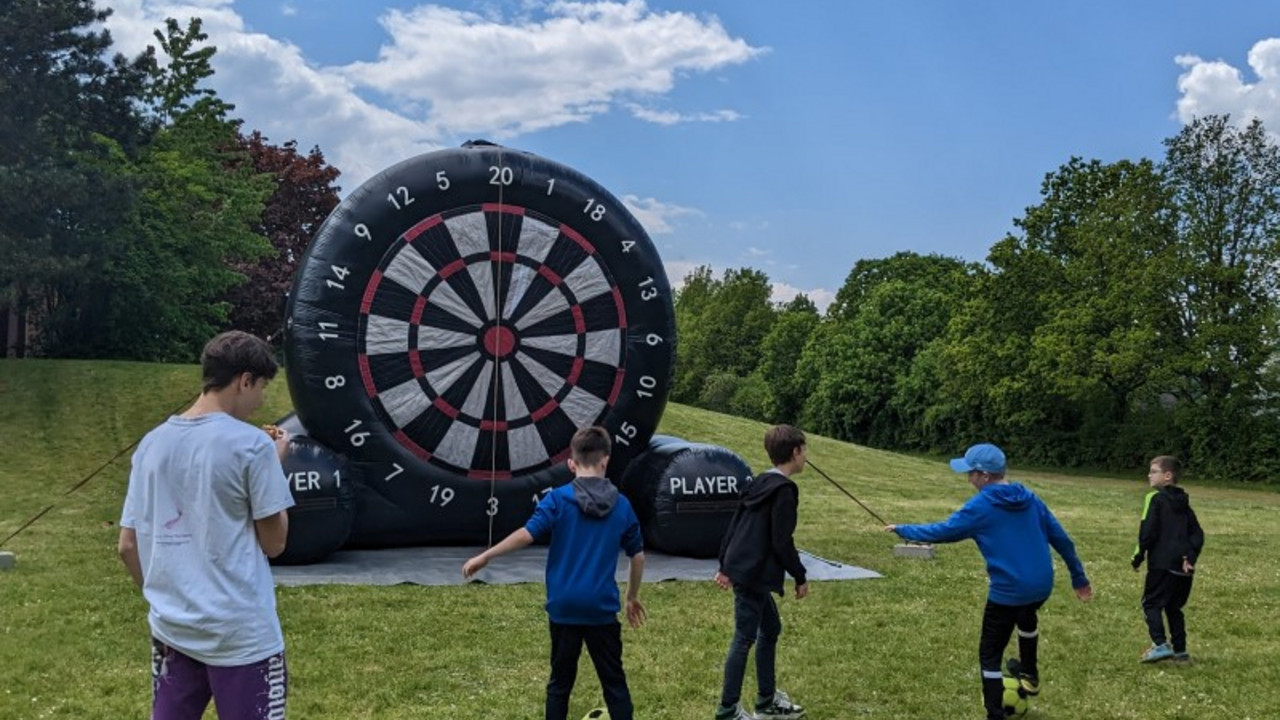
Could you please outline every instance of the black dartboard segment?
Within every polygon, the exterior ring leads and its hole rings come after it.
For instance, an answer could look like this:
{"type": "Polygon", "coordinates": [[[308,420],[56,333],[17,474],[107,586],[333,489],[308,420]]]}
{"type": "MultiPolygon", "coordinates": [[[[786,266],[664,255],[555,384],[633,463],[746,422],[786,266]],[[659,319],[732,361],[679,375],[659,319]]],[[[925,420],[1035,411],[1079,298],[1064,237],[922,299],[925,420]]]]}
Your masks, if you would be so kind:
{"type": "Polygon", "coordinates": [[[485,143],[408,159],[372,179],[343,201],[321,228],[301,264],[291,296],[286,344],[288,381],[298,415],[309,434],[361,463],[367,486],[352,541],[360,545],[444,542],[483,542],[524,522],[542,490],[569,478],[564,462],[575,429],[603,424],[615,438],[611,474],[619,475],[633,456],[645,448],[665,407],[674,356],[674,319],[670,289],[655,249],[637,222],[611,194],[578,172],[536,156],[485,143]]]}

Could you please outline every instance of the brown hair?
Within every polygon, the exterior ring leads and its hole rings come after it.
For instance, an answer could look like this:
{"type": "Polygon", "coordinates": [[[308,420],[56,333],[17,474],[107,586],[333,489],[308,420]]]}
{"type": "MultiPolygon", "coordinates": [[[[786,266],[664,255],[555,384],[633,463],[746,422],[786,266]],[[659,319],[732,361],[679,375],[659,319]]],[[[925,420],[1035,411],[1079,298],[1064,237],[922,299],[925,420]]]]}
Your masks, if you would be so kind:
{"type": "Polygon", "coordinates": [[[278,365],[273,356],[270,346],[260,338],[242,331],[229,331],[217,335],[205,345],[201,357],[203,380],[203,392],[220,390],[228,386],[244,373],[249,373],[255,381],[260,378],[273,379],[278,371],[278,365]]]}
{"type": "Polygon", "coordinates": [[[1172,479],[1175,484],[1179,482],[1183,470],[1181,461],[1173,456],[1163,455],[1152,458],[1151,465],[1157,465],[1162,472],[1168,472],[1172,474],[1172,479]]]}
{"type": "Polygon", "coordinates": [[[776,466],[787,462],[793,458],[796,449],[805,445],[806,441],[804,433],[791,425],[782,424],[773,426],[766,431],[764,438],[764,447],[772,463],[776,466]]]}
{"type": "Polygon", "coordinates": [[[611,442],[606,430],[598,426],[580,429],[572,436],[570,449],[573,460],[577,465],[592,466],[597,465],[611,454],[611,442]]]}

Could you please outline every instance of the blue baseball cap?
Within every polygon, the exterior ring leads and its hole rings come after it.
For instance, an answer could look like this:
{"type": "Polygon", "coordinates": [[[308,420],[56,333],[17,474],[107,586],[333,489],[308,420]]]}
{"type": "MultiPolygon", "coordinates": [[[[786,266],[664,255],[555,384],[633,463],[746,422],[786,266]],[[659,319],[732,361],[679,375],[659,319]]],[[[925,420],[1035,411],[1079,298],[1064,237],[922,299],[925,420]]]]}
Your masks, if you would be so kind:
{"type": "Polygon", "coordinates": [[[950,466],[955,472],[962,473],[977,471],[995,474],[1003,474],[1006,469],[1006,456],[1000,448],[992,444],[985,443],[970,446],[962,458],[958,458],[950,460],[950,466]]]}

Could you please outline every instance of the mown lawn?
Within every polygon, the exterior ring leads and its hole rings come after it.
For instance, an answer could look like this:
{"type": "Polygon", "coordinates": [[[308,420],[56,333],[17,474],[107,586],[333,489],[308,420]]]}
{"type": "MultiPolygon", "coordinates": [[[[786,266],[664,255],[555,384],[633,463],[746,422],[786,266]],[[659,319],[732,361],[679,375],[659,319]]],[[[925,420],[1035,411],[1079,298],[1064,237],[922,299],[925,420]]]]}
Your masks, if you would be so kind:
{"type": "MultiPolygon", "coordinates": [[[[67,491],[191,397],[199,382],[195,367],[127,363],[0,360],[0,540],[50,504],[48,513],[0,549],[17,553],[18,566],[0,577],[0,718],[146,718],[149,688],[145,605],[115,557],[116,522],[126,483],[128,452],[76,492],[67,491]]],[[[1098,595],[1089,605],[1075,601],[1060,563],[1058,589],[1041,614],[1043,692],[1031,713],[1036,719],[1280,718],[1280,562],[1280,493],[1244,487],[1186,484],[1209,538],[1188,612],[1193,665],[1143,666],[1135,661],[1147,642],[1137,603],[1142,578],[1128,567],[1146,468],[1123,480],[1019,471],[1014,457],[1012,474],[1045,498],[1076,541],[1098,595]]],[[[895,558],[892,539],[867,514],[814,473],[799,475],[802,492],[799,544],[813,553],[880,571],[882,580],[816,583],[809,599],[781,601],[785,629],[780,651],[780,682],[815,718],[980,718],[975,650],[986,575],[972,543],[940,547],[934,562],[895,558]]],[[[539,719],[548,650],[540,585],[477,587],[311,587],[278,589],[291,670],[290,718],[539,719]]],[[[640,718],[686,720],[710,717],[718,696],[722,659],[731,631],[731,598],[709,583],[646,584],[647,627],[625,633],[627,667],[640,718]]],[[[939,520],[964,501],[972,490],[943,464],[811,437],[810,458],[891,523],[939,520]]],[[[733,449],[758,468],[764,463],[758,424],[672,404],[660,431],[733,449]]],[[[584,658],[574,705],[575,716],[601,704],[593,670],[584,658]]],[[[280,381],[260,419],[270,421],[289,411],[287,392],[280,381]]]]}

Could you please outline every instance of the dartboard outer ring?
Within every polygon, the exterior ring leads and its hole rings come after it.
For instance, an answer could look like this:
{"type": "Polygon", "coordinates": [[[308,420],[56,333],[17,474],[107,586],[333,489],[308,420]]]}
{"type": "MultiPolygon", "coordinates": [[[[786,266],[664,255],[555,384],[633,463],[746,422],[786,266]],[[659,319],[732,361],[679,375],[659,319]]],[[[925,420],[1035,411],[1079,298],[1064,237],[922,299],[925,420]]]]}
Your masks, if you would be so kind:
{"type": "Polygon", "coordinates": [[[636,219],[611,193],[579,172],[539,156],[482,142],[413,157],[368,180],[338,205],[318,231],[300,263],[289,300],[285,341],[287,379],[297,414],[308,434],[357,463],[364,479],[351,546],[494,542],[525,522],[543,492],[568,480],[568,440],[576,426],[603,425],[614,439],[609,475],[618,478],[632,458],[645,450],[665,407],[673,370],[676,336],[671,290],[656,249],[636,219]]]}

